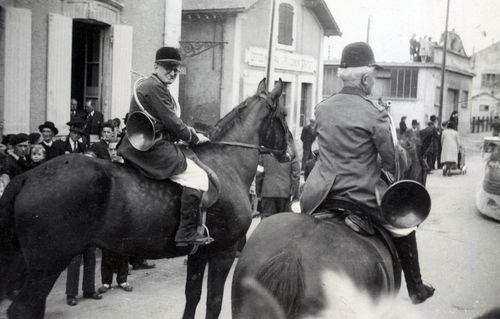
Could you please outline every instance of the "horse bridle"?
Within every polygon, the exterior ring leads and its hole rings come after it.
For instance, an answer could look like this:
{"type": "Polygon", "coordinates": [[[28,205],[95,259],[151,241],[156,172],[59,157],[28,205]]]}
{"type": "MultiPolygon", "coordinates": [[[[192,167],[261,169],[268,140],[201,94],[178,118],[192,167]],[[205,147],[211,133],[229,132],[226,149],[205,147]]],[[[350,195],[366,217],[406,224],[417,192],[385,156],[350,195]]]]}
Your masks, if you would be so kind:
{"type": "MultiPolygon", "coordinates": [[[[224,145],[240,147],[258,150],[261,154],[271,153],[277,155],[283,155],[286,151],[275,149],[273,149],[259,145],[233,141],[211,141],[208,143],[213,144],[224,145]]],[[[268,95],[264,93],[260,93],[258,96],[266,101],[266,106],[270,109],[271,113],[268,115],[271,116],[276,112],[277,107],[273,110],[274,105],[272,99],[268,95]]]]}

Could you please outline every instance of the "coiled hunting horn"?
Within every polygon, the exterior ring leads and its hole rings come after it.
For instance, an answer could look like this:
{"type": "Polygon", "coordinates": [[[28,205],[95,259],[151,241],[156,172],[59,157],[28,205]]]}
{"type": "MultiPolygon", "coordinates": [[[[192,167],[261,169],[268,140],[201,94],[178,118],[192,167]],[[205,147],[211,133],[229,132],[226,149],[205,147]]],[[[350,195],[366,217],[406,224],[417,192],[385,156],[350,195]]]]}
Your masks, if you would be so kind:
{"type": "Polygon", "coordinates": [[[147,151],[154,145],[157,140],[161,138],[161,133],[156,131],[155,126],[159,120],[146,111],[137,96],[137,89],[140,83],[146,79],[143,75],[134,71],[130,71],[134,74],[138,75],[140,77],[134,82],[133,89],[133,97],[140,111],[132,112],[129,116],[126,125],[126,135],[134,148],[140,151],[147,151]]]}

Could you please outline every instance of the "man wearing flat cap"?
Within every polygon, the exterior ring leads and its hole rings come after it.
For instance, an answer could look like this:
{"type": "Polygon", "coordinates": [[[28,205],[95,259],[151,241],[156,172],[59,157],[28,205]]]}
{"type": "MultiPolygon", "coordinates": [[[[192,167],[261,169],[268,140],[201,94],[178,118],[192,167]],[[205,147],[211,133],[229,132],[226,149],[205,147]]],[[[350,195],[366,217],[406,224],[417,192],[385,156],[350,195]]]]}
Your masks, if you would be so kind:
{"type": "Polygon", "coordinates": [[[14,177],[21,174],[29,169],[27,156],[29,152],[29,148],[28,135],[23,133],[19,133],[10,137],[9,142],[13,148],[6,151],[8,155],[6,159],[5,165],[0,169],[0,175],[4,174],[8,176],[10,181],[14,177]]]}
{"type": "Polygon", "coordinates": [[[41,145],[45,148],[46,152],[46,160],[49,160],[60,155],[64,154],[64,142],[58,140],[54,140],[54,137],[58,134],[58,130],[55,126],[53,122],[47,121],[38,127],[43,139],[41,145]]]}
{"type": "MultiPolygon", "coordinates": [[[[207,137],[197,132],[191,127],[185,124],[180,117],[180,108],[170,93],[168,87],[174,82],[177,77],[181,63],[181,57],[178,49],[171,47],[163,47],[157,50],[153,74],[137,85],[136,93],[137,99],[133,96],[130,107],[130,114],[141,110],[138,103],[150,114],[158,120],[155,126],[156,135],[161,136],[149,150],[143,151],[134,148],[127,136],[123,138],[118,150],[118,155],[122,156],[126,162],[137,168],[145,175],[151,178],[161,180],[169,179],[183,186],[181,198],[180,219],[180,224],[175,237],[176,245],[183,246],[189,244],[205,244],[211,241],[211,238],[197,233],[197,217],[203,192],[208,190],[209,181],[206,172],[193,161],[185,157],[182,151],[174,142],[181,140],[192,145],[209,141],[207,137]]],[[[126,125],[130,125],[130,118],[126,125]]]]}
{"type": "Polygon", "coordinates": [[[389,115],[384,107],[374,103],[368,97],[375,83],[374,69],[378,67],[375,63],[373,52],[369,45],[363,42],[356,42],[346,46],[342,52],[339,75],[345,84],[340,92],[328,98],[317,105],[315,110],[317,141],[319,152],[318,160],[305,184],[301,200],[302,212],[311,214],[322,207],[322,203],[340,201],[350,203],[352,207],[359,207],[363,214],[383,224],[394,237],[394,241],[405,276],[410,297],[414,303],[420,303],[432,296],[434,289],[424,284],[421,280],[415,234],[415,228],[403,229],[395,229],[383,223],[375,190],[380,180],[381,168],[395,174],[395,166],[396,132],[389,115]],[[381,158],[380,165],[377,157],[381,158]]]}

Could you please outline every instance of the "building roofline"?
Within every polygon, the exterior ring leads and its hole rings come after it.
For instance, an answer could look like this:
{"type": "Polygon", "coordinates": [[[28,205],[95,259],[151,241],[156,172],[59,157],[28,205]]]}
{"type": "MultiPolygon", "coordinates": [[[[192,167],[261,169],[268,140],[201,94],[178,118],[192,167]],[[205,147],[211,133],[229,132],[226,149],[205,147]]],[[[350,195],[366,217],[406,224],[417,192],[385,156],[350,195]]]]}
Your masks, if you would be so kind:
{"type": "Polygon", "coordinates": [[[210,13],[238,13],[243,12],[248,8],[242,7],[238,7],[236,8],[218,8],[204,9],[182,10],[182,14],[193,14],[199,13],[197,14],[210,13]]]}
{"type": "Polygon", "coordinates": [[[342,32],[341,32],[339,27],[334,18],[332,13],[324,0],[304,0],[305,6],[311,10],[315,15],[324,29],[324,36],[342,36],[342,32]]]}
{"type": "Polygon", "coordinates": [[[482,92],[480,93],[475,95],[470,98],[473,99],[474,99],[479,97],[485,95],[489,96],[499,101],[500,101],[500,98],[498,97],[497,97],[489,92],[482,92]]]}
{"type": "MultiPolygon", "coordinates": [[[[400,67],[417,68],[426,68],[441,69],[441,64],[435,63],[408,62],[377,62],[377,64],[384,68],[400,67]]],[[[476,75],[475,73],[453,67],[448,65],[446,68],[446,71],[472,77],[476,75]]],[[[324,61],[324,65],[339,66],[341,63],[334,61],[324,61]]]]}
{"type": "MultiPolygon", "coordinates": [[[[311,11],[315,16],[323,29],[324,36],[341,36],[342,34],[325,0],[303,0],[305,7],[311,11]]],[[[244,12],[254,7],[257,2],[262,0],[255,0],[247,5],[243,5],[235,7],[224,7],[218,8],[214,7],[192,8],[182,10],[182,14],[192,14],[215,13],[235,14],[244,12]]]]}
{"type": "Polygon", "coordinates": [[[496,46],[500,46],[500,41],[498,41],[474,53],[473,56],[475,56],[479,54],[484,52],[485,51],[489,50],[496,46]]]}

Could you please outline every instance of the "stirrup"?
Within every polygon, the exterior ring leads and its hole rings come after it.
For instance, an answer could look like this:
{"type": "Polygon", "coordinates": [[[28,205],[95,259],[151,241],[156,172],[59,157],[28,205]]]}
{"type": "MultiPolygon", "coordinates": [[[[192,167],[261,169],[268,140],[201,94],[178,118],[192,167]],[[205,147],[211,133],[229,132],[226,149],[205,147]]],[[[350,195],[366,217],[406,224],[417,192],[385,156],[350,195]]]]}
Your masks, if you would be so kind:
{"type": "Polygon", "coordinates": [[[199,238],[198,240],[194,240],[178,241],[174,244],[179,247],[193,245],[198,246],[203,245],[207,245],[213,242],[214,240],[214,239],[210,237],[206,237],[204,238],[199,238]]]}

